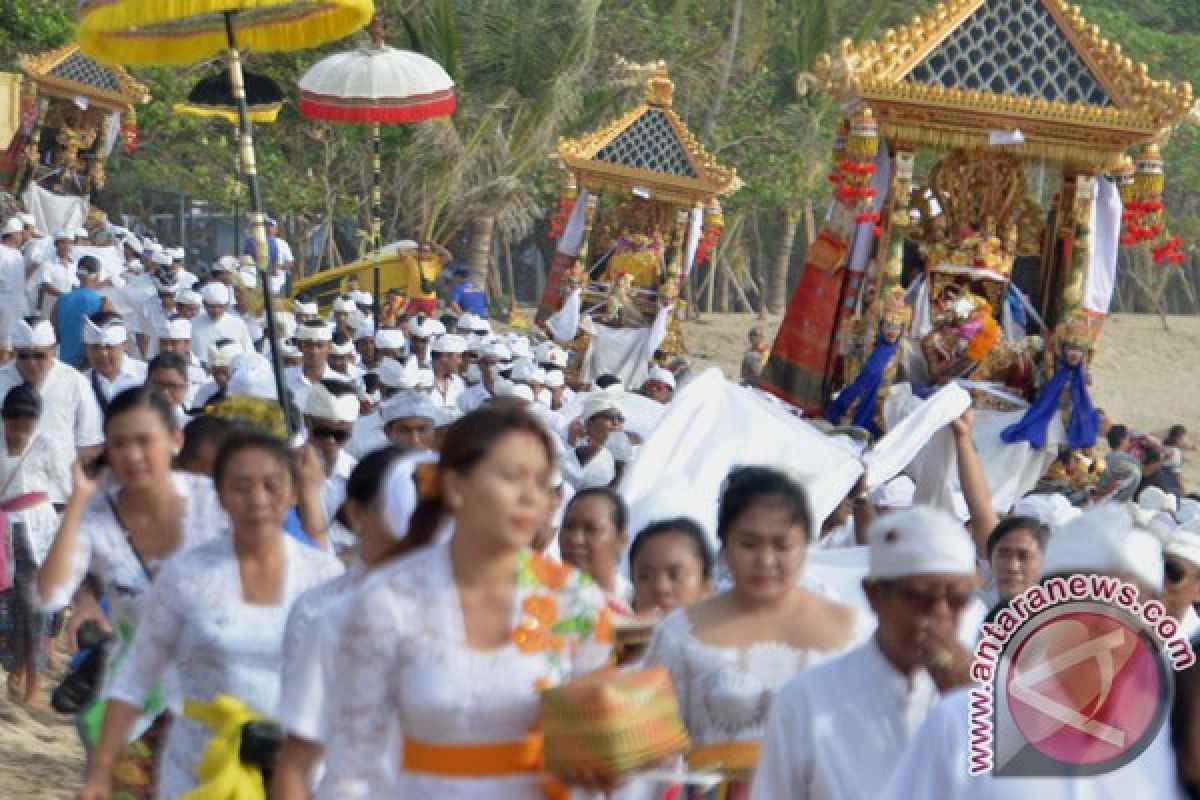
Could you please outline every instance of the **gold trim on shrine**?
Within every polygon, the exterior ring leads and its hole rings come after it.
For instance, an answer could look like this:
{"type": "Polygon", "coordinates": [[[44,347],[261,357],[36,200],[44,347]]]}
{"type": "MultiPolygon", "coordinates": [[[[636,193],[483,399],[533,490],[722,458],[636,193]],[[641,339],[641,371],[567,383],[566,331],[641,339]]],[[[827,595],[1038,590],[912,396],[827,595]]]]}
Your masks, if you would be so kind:
{"type": "Polygon", "coordinates": [[[97,67],[110,73],[119,87],[117,92],[89,83],[85,83],[63,78],[52,74],[53,70],[79,51],[79,46],[73,43],[42,54],[21,56],[18,60],[18,65],[30,81],[34,83],[40,93],[70,100],[78,96],[87,97],[91,103],[103,109],[115,111],[130,109],[137,105],[148,101],[150,97],[147,87],[134,79],[123,68],[113,65],[97,65],[97,67]]]}
{"type": "Polygon", "coordinates": [[[672,108],[673,84],[669,79],[665,63],[659,62],[654,74],[646,83],[644,102],[607,125],[574,139],[563,138],[559,140],[557,150],[566,167],[577,175],[581,187],[593,193],[608,189],[624,191],[647,190],[653,198],[664,202],[689,206],[706,202],[714,196],[732,193],[741,185],[734,169],[720,164],[698,141],[672,108]],[[695,177],[615,163],[597,159],[597,155],[635,125],[645,115],[653,112],[661,113],[695,177]]]}
{"type": "Polygon", "coordinates": [[[1020,129],[1026,141],[1013,152],[1051,157],[1104,168],[1116,166],[1123,151],[1152,136],[1165,137],[1171,127],[1184,119],[1192,108],[1193,92],[1190,83],[1151,79],[1147,65],[1136,63],[1123,54],[1121,45],[1102,37],[1099,28],[1088,23],[1077,6],[1070,6],[1061,0],[1038,0],[1109,99],[1112,105],[1060,101],[961,87],[949,87],[917,82],[907,76],[990,0],[947,0],[925,15],[915,17],[910,24],[886,31],[880,39],[859,45],[845,39],[836,55],[822,54],[814,69],[825,87],[844,100],[867,102],[878,117],[884,137],[913,143],[949,147],[982,146],[991,130],[1020,129]]]}

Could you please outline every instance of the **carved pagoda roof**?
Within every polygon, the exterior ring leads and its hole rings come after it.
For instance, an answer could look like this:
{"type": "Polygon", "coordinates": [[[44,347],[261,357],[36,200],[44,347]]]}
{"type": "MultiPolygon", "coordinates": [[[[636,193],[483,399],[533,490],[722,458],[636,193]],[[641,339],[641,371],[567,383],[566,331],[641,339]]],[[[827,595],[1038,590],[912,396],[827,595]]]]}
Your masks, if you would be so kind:
{"type": "Polygon", "coordinates": [[[608,125],[574,139],[561,138],[558,143],[559,156],[579,180],[582,187],[596,192],[602,189],[647,190],[652,198],[674,203],[695,204],[735,191],[740,185],[735,169],[721,165],[696,139],[672,108],[674,85],[669,79],[665,63],[660,61],[653,76],[647,80],[644,102],[608,125]]]}
{"type": "Polygon", "coordinates": [[[961,146],[975,144],[991,130],[1020,129],[1026,138],[1026,152],[1084,161],[1112,161],[1123,149],[1158,135],[1186,117],[1194,102],[1190,84],[1151,79],[1146,64],[1137,64],[1123,54],[1121,46],[1102,37],[1099,28],[1088,23],[1077,6],[1069,6],[1062,0],[947,0],[925,15],[915,17],[909,25],[887,30],[881,39],[860,45],[845,40],[836,56],[823,55],[815,67],[826,86],[844,99],[865,101],[880,117],[883,135],[912,142],[961,146]]]}
{"type": "Polygon", "coordinates": [[[55,50],[32,56],[20,56],[19,61],[20,68],[38,88],[39,92],[69,99],[79,96],[87,97],[94,105],[111,110],[122,110],[147,101],[149,97],[147,88],[118,66],[101,65],[81,53],[77,44],[69,44],[55,50]]]}

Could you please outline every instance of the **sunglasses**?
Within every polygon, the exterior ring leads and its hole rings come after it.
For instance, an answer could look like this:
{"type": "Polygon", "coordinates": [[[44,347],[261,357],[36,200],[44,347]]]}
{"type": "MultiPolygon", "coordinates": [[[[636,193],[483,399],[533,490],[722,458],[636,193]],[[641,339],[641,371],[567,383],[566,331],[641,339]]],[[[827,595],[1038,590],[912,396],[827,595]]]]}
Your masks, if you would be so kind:
{"type": "Polygon", "coordinates": [[[345,429],[333,428],[321,425],[316,425],[311,430],[311,436],[315,439],[331,439],[339,443],[343,443],[349,439],[351,435],[351,431],[345,429]]]}
{"type": "Polygon", "coordinates": [[[939,602],[944,602],[952,612],[959,612],[963,610],[972,598],[970,592],[920,590],[901,585],[893,585],[892,590],[914,610],[926,614],[933,612],[939,602]]]}
{"type": "Polygon", "coordinates": [[[16,359],[24,361],[43,361],[49,359],[49,354],[38,351],[16,351],[16,359]]]}
{"type": "Polygon", "coordinates": [[[1188,571],[1186,567],[1178,562],[1173,560],[1165,560],[1163,569],[1164,571],[1164,577],[1167,582],[1174,585],[1180,583],[1187,577],[1188,571]]]}

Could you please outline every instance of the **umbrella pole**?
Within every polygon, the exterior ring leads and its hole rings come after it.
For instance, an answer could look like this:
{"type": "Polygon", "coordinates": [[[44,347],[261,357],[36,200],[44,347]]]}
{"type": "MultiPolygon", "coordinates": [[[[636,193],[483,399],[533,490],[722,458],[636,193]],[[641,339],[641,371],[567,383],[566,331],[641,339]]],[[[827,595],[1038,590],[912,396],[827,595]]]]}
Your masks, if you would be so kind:
{"type": "Polygon", "coordinates": [[[372,129],[373,163],[371,219],[371,235],[374,252],[373,265],[374,295],[374,312],[377,328],[380,324],[381,316],[381,273],[379,249],[381,245],[382,213],[381,192],[381,152],[380,127],[378,123],[374,123],[372,129]]]}
{"type": "Polygon", "coordinates": [[[234,33],[233,20],[234,12],[225,12],[224,17],[227,39],[231,90],[238,108],[239,140],[242,172],[249,186],[249,216],[257,259],[259,280],[262,286],[266,319],[266,329],[276,389],[280,404],[284,411],[289,433],[296,434],[300,428],[287,394],[278,339],[267,261],[269,255],[261,196],[257,173],[252,130],[247,107],[243,73],[234,33]]]}

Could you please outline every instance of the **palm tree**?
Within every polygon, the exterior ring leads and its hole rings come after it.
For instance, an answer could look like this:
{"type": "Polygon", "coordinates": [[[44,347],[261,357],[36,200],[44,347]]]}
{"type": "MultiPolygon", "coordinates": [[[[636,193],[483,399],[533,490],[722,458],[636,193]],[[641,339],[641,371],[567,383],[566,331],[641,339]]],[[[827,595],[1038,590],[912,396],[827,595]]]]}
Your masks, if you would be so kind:
{"type": "Polygon", "coordinates": [[[433,0],[405,22],[418,49],[453,60],[447,65],[459,84],[459,111],[453,120],[424,125],[417,130],[397,177],[400,186],[420,187],[419,200],[413,204],[414,221],[428,238],[446,241],[470,225],[469,263],[474,279],[486,286],[496,233],[512,240],[526,235],[541,212],[531,178],[546,163],[557,138],[580,112],[584,83],[590,72],[599,0],[565,3],[554,0],[529,0],[516,14],[511,3],[503,0],[433,0]]]}

